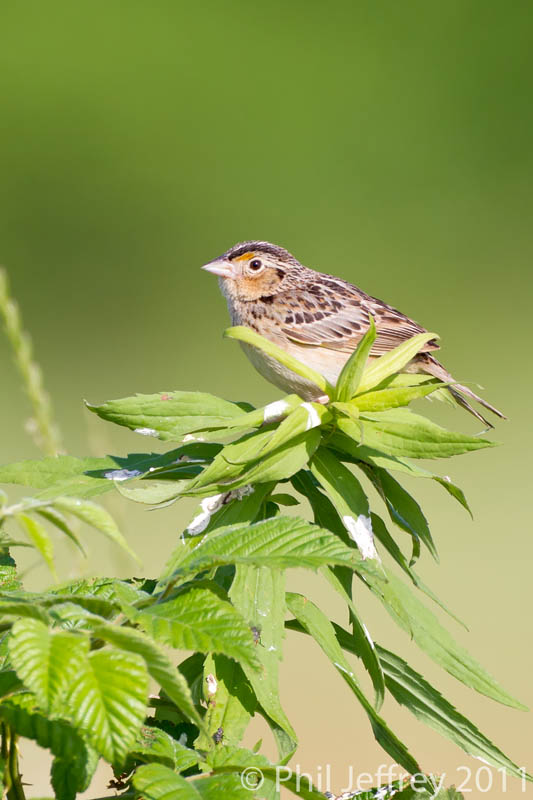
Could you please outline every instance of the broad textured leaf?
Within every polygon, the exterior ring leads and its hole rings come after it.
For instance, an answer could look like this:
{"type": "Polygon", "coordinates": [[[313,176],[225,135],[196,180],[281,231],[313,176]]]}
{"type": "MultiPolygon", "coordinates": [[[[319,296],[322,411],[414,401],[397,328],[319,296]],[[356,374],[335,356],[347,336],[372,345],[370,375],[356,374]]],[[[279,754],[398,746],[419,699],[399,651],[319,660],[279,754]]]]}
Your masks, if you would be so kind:
{"type": "Polygon", "coordinates": [[[67,497],[59,497],[54,500],[54,506],[61,511],[69,513],[83,521],[89,525],[103,533],[110,539],[131,555],[135,560],[139,561],[138,557],[131,548],[121,533],[111,515],[101,506],[88,500],[82,500],[77,498],[67,497]]]}
{"type": "Polygon", "coordinates": [[[376,386],[393,374],[400,372],[423,347],[426,343],[432,339],[439,338],[437,334],[427,332],[416,335],[380,357],[373,360],[367,367],[364,372],[358,387],[358,392],[360,394],[376,386]]]}
{"type": "Polygon", "coordinates": [[[0,599],[0,618],[4,617],[29,618],[37,620],[46,623],[51,623],[50,616],[43,607],[36,602],[32,602],[28,600],[19,599],[15,597],[11,597],[7,591],[0,599]]]}
{"type": "Polygon", "coordinates": [[[336,564],[348,566],[354,569],[371,569],[362,560],[357,550],[350,548],[332,533],[304,520],[294,517],[278,517],[250,525],[233,526],[207,539],[197,546],[179,566],[178,572],[186,574],[225,564],[247,564],[251,566],[269,566],[275,568],[306,567],[315,569],[323,565],[336,564]]]}
{"type": "Polygon", "coordinates": [[[369,328],[358,344],[356,349],[345,364],[337,380],[335,399],[341,402],[349,401],[356,393],[360,383],[371,348],[376,338],[376,330],[373,317],[369,314],[369,328]]]}
{"type": "Polygon", "coordinates": [[[194,587],[165,602],[155,603],[147,609],[134,614],[133,619],[154,639],[178,649],[184,649],[208,653],[212,652],[221,653],[252,666],[257,666],[256,650],[252,634],[248,625],[233,606],[206,587],[198,588],[194,587]]]}
{"type": "Polygon", "coordinates": [[[148,764],[137,769],[133,778],[133,785],[145,800],[199,800],[200,796],[193,786],[191,782],[186,780],[168,767],[158,764],[148,764]]]}
{"type": "Polygon", "coordinates": [[[249,328],[242,326],[236,326],[227,329],[224,334],[225,337],[235,339],[261,350],[298,375],[310,381],[320,388],[323,392],[331,397],[334,395],[334,389],[322,375],[303,363],[269,340],[258,334],[249,328]]]}
{"type": "Polygon", "coordinates": [[[72,682],[68,699],[68,708],[74,723],[82,729],[97,751],[110,763],[120,767],[137,737],[145,717],[148,688],[148,676],[143,658],[136,654],[112,648],[91,652],[72,682]]]}
{"type": "Polygon", "coordinates": [[[287,606],[299,622],[318,644],[330,660],[351,689],[369,717],[376,739],[379,743],[391,757],[411,773],[420,771],[416,761],[404,745],[388,727],[384,720],[380,717],[364,694],[336,638],[334,629],[332,624],[323,613],[310,601],[298,594],[287,593],[287,606]]]}
{"type": "Polygon", "coordinates": [[[15,561],[10,554],[8,549],[0,544],[0,591],[4,592],[17,590],[20,586],[20,581],[17,576],[17,570],[15,561]]]}
{"type": "Polygon", "coordinates": [[[380,599],[391,616],[432,659],[461,682],[481,693],[503,704],[522,710],[526,710],[522,704],[505,691],[467,651],[454,641],[448,631],[444,629],[432,612],[425,606],[411,590],[392,573],[387,571],[385,580],[375,575],[366,576],[366,582],[380,599]]]}
{"type": "Polygon", "coordinates": [[[184,715],[200,728],[204,728],[202,718],[195,707],[188,684],[183,676],[172,663],[162,648],[160,647],[141,631],[110,624],[106,624],[94,628],[94,635],[122,649],[141,656],[144,660],[150,676],[155,680],[184,715]]]}
{"type": "Polygon", "coordinates": [[[2,701],[0,705],[0,718],[11,726],[22,737],[35,740],[40,747],[50,750],[55,757],[52,773],[52,784],[57,796],[64,800],[74,800],[77,793],[87,789],[96,768],[97,758],[75,729],[68,722],[57,719],[51,720],[35,708],[35,700],[31,694],[21,694],[2,701]],[[64,769],[68,764],[68,770],[64,769]]]}
{"type": "Polygon", "coordinates": [[[37,550],[39,551],[53,576],[57,579],[57,575],[53,558],[54,554],[54,548],[53,543],[45,527],[36,519],[25,514],[21,513],[16,515],[17,520],[37,550]]]}
{"type": "Polygon", "coordinates": [[[82,668],[89,651],[89,639],[77,635],[60,631],[51,631],[42,622],[32,619],[25,619],[14,623],[9,641],[9,649],[11,661],[17,673],[27,687],[33,691],[41,708],[48,713],[57,711],[66,692],[78,671],[82,668]]]}
{"type": "Polygon", "coordinates": [[[184,771],[197,764],[201,756],[193,750],[186,747],[164,730],[153,725],[144,725],[141,730],[138,740],[130,751],[130,758],[147,763],[160,763],[178,771],[184,771]]]}
{"type": "Polygon", "coordinates": [[[240,778],[236,775],[219,775],[191,780],[186,780],[165,766],[152,764],[138,768],[133,778],[133,785],[145,800],[218,800],[222,798],[226,800],[251,800],[250,791],[242,785],[240,778]]]}
{"type": "Polygon", "coordinates": [[[260,671],[250,669],[245,663],[242,666],[259,702],[267,716],[284,732],[285,736],[278,738],[279,757],[283,761],[289,759],[296,747],[297,737],[282,707],[279,695],[278,675],[285,634],[284,623],[286,610],[285,599],[284,574],[279,570],[264,568],[257,569],[238,565],[230,592],[231,600],[242,615],[260,634],[261,644],[256,649],[262,667],[260,671]]]}
{"type": "Polygon", "coordinates": [[[141,395],[110,401],[100,405],[87,404],[88,409],[106,420],[131,429],[142,434],[156,437],[164,441],[180,441],[185,435],[204,430],[221,428],[247,413],[238,404],[230,402],[206,393],[177,391],[161,394],[141,395]]]}

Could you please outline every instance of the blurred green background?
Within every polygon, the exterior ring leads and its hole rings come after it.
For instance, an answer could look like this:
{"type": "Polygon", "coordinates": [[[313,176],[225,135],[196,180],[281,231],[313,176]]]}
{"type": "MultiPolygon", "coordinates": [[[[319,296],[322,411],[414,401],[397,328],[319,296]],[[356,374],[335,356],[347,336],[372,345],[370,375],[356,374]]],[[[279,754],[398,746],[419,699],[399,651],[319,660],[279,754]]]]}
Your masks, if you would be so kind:
{"type": "MultiPolygon", "coordinates": [[[[439,466],[465,489],[475,514],[474,523],[435,486],[415,485],[442,554],[439,568],[425,556],[420,573],[472,627],[469,635],[449,622],[458,638],[522,701],[532,703],[530,442],[533,165],[533,20],[531,3],[470,0],[383,2],[206,2],[87,0],[3,1],[0,10],[0,254],[33,337],[69,453],[86,454],[146,449],[147,441],[92,418],[83,408],[82,397],[93,401],[176,388],[207,390],[225,397],[263,403],[279,395],[252,370],[235,343],[221,341],[228,315],[214,279],[198,267],[240,239],[263,238],[284,245],[310,266],[340,275],[399,308],[442,336],[444,362],[458,379],[483,383],[486,397],[510,415],[494,434],[505,446],[439,466]]],[[[370,774],[389,760],[373,741],[366,719],[318,651],[294,633],[288,641],[282,673],[284,703],[302,742],[295,762],[315,776],[331,763],[333,791],[346,787],[348,765],[370,774]]],[[[413,648],[366,596],[360,596],[374,639],[401,652],[520,764],[533,768],[531,716],[501,708],[456,684],[413,648]]],[[[447,773],[449,782],[464,783],[470,797],[487,796],[474,783],[479,764],[425,728],[390,702],[383,715],[417,755],[424,769],[447,773]]],[[[190,504],[149,515],[115,497],[110,504],[151,575],[159,570],[191,512],[190,504]]],[[[2,377],[0,432],[3,463],[39,455],[23,428],[29,412],[4,338],[0,338],[2,377]]],[[[62,576],[99,572],[129,574],[133,565],[95,536],[91,561],[84,565],[68,549],[60,550],[62,576]]],[[[47,790],[43,751],[26,749],[25,771],[35,797],[47,790]]],[[[318,580],[294,573],[288,580],[337,614],[339,606],[318,580]]],[[[435,404],[425,410],[463,431],[480,430],[473,418],[435,404]]],[[[493,771],[491,796],[524,797],[523,787],[493,771]]],[[[49,580],[41,567],[31,566],[28,583],[49,580]]],[[[109,772],[103,771],[88,797],[102,794],[109,772]]],[[[486,769],[477,784],[487,786],[486,769]]]]}

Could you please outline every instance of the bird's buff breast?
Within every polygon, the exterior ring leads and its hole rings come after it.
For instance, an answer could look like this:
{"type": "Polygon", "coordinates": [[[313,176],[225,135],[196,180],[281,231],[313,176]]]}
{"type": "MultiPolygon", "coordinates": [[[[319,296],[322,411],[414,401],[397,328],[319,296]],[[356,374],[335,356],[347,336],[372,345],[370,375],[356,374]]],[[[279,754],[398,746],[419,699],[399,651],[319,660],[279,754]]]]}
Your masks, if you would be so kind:
{"type": "MultiPolygon", "coordinates": [[[[325,393],[314,383],[300,376],[260,350],[248,344],[241,343],[244,352],[258,372],[267,380],[275,385],[286,393],[295,393],[306,401],[316,400],[325,393]]],[[[331,352],[329,356],[329,364],[322,364],[322,357],[327,354],[322,352],[316,353],[321,348],[297,348],[299,352],[289,351],[291,355],[325,376],[328,381],[334,385],[342,367],[342,363],[337,367],[331,364],[331,352]]]]}

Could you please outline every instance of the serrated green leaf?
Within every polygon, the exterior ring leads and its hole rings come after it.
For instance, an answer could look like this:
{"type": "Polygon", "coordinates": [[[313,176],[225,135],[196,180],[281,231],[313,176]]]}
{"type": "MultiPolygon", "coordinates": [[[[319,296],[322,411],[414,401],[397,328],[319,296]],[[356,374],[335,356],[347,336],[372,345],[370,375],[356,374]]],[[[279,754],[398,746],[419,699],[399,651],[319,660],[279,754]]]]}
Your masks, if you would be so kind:
{"type": "Polygon", "coordinates": [[[37,603],[28,601],[14,597],[7,592],[0,600],[0,617],[31,618],[46,623],[50,623],[50,618],[45,609],[37,603]]]}
{"type": "Polygon", "coordinates": [[[367,367],[364,372],[358,387],[358,393],[360,394],[371,389],[379,384],[390,376],[400,372],[423,347],[426,343],[432,339],[439,338],[437,334],[426,332],[414,336],[378,358],[374,359],[367,367]]]}
{"type": "Polygon", "coordinates": [[[148,676],[144,660],[137,654],[112,648],[91,652],[85,660],[72,681],[67,701],[70,715],[74,723],[81,729],[98,752],[110,763],[119,767],[123,764],[128,752],[135,742],[145,717],[148,688],[148,676]]]}
{"type": "Polygon", "coordinates": [[[33,691],[41,708],[49,714],[59,709],[63,698],[70,684],[86,659],[89,651],[89,640],[77,635],[60,631],[50,631],[46,625],[35,619],[18,620],[14,625],[8,643],[12,665],[28,689],[33,691]]]}
{"type": "Polygon", "coordinates": [[[198,763],[200,759],[200,755],[182,744],[165,731],[154,725],[146,725],[141,728],[140,736],[130,752],[130,758],[147,763],[160,763],[180,772],[188,769],[198,763]]]}
{"type": "Polygon", "coordinates": [[[168,393],[147,395],[140,394],[132,397],[109,401],[100,405],[87,404],[88,409],[103,419],[128,428],[144,435],[153,436],[164,441],[181,441],[185,435],[201,431],[221,428],[247,413],[238,405],[206,393],[177,391],[168,393]]]}
{"type": "Polygon", "coordinates": [[[347,402],[355,395],[360,384],[370,351],[376,338],[376,330],[373,316],[369,314],[369,328],[358,344],[357,347],[345,364],[338,378],[336,387],[335,400],[342,402],[347,402]]]}
{"type": "Polygon", "coordinates": [[[199,795],[191,783],[166,766],[158,764],[148,764],[138,768],[133,777],[133,785],[145,800],[199,800],[199,795]]]}
{"type": "Polygon", "coordinates": [[[110,624],[106,624],[94,628],[94,635],[122,649],[141,656],[144,660],[150,676],[156,681],[184,715],[200,728],[204,729],[203,721],[194,704],[189,687],[183,676],[172,663],[163,650],[145,634],[141,631],[110,624]]]}
{"type": "Polygon", "coordinates": [[[41,747],[50,750],[56,758],[52,770],[52,784],[57,797],[67,800],[75,800],[76,794],[87,789],[96,768],[97,758],[70,723],[58,719],[50,720],[42,713],[36,710],[34,697],[30,694],[20,694],[3,700],[0,706],[0,718],[7,723],[22,737],[35,740],[41,747]],[[65,769],[68,764],[69,770],[65,769]]]}
{"type": "Polygon", "coordinates": [[[362,562],[360,555],[355,549],[350,548],[332,533],[297,517],[279,517],[248,525],[232,526],[207,539],[197,546],[179,566],[177,574],[184,575],[229,563],[277,568],[304,567],[315,569],[326,564],[340,564],[357,570],[370,568],[362,562]]]}
{"type": "Polygon", "coordinates": [[[250,800],[250,791],[245,788],[237,775],[219,775],[197,778],[188,781],[168,768],[161,765],[151,764],[138,768],[133,778],[133,784],[136,790],[147,800],[218,800],[222,798],[226,800],[250,800]]]}
{"type": "Polygon", "coordinates": [[[57,574],[53,558],[54,554],[54,548],[53,543],[45,527],[36,519],[25,514],[21,513],[16,515],[17,520],[35,547],[41,554],[54,578],[57,580],[57,574]]]}
{"type": "Polygon", "coordinates": [[[337,641],[332,623],[327,618],[313,603],[301,595],[287,592],[287,607],[303,627],[319,645],[348,685],[366,712],[371,723],[375,737],[378,742],[391,757],[411,773],[419,772],[419,768],[415,760],[404,745],[389,728],[385,722],[377,713],[361,689],[358,682],[337,641]]]}
{"type": "Polygon", "coordinates": [[[77,498],[67,497],[59,497],[54,500],[54,507],[64,512],[69,513],[96,529],[103,533],[111,540],[117,544],[138,562],[140,561],[138,557],[131,548],[121,533],[111,515],[101,506],[88,500],[82,500],[77,498]]]}
{"type": "Polygon", "coordinates": [[[159,603],[155,603],[148,608],[133,615],[133,620],[155,639],[176,648],[197,651],[205,653],[215,652],[224,654],[250,666],[257,666],[256,650],[250,628],[233,606],[219,597],[217,593],[205,586],[198,588],[194,586],[172,599],[159,603]]]}
{"type": "Polygon", "coordinates": [[[323,392],[331,397],[334,395],[334,389],[322,375],[290,355],[284,350],[272,342],[249,328],[242,326],[237,326],[226,329],[224,333],[225,338],[236,339],[248,345],[259,349],[289,369],[296,374],[308,380],[320,388],[323,392]]]}

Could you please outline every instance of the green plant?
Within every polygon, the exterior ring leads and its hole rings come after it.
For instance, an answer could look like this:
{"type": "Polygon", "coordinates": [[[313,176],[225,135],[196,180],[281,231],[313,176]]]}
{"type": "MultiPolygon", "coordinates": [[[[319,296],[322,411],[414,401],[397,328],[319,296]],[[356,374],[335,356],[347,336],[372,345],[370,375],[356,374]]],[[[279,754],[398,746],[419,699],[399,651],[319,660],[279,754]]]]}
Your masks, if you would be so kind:
{"type": "MultiPolygon", "coordinates": [[[[175,392],[131,397],[88,407],[101,418],[179,446],[162,455],[151,453],[99,458],[51,457],[1,466],[0,481],[37,489],[31,498],[9,503],[4,494],[0,511],[0,609],[2,630],[0,679],[1,773],[8,800],[25,797],[16,751],[19,737],[31,738],[54,755],[50,778],[57,798],[69,800],[87,788],[101,758],[115,770],[115,787],[126,798],[276,798],[276,767],[287,764],[296,750],[297,736],[282,707],[278,689],[278,668],[287,631],[311,636],[367,713],[373,735],[391,758],[411,774],[420,772],[416,757],[390,728],[379,712],[387,691],[414,715],[468,752],[517,777],[523,772],[401,657],[373,641],[362,619],[352,584],[370,591],[419,648],[463,684],[512,708],[523,708],[450,635],[420,596],[445,608],[414,570],[422,545],[436,558],[436,547],[421,508],[394,476],[398,473],[436,481],[468,511],[461,489],[418,464],[417,459],[445,458],[492,446],[487,440],[448,431],[406,408],[411,401],[443,390],[442,383],[401,371],[432,333],[416,337],[368,365],[366,359],[376,331],[372,327],[342,372],[336,388],[322,382],[328,404],[306,403],[293,394],[260,409],[196,392],[175,392]],[[10,551],[17,546],[34,546],[54,572],[52,528],[83,546],[70,521],[80,519],[129,549],[113,519],[93,498],[115,490],[128,500],[154,507],[170,505],[185,496],[199,499],[198,510],[158,576],[121,580],[105,576],[59,584],[37,594],[23,586],[10,551]],[[292,566],[318,571],[347,604],[348,628],[333,623],[312,600],[290,591],[286,573],[292,566]],[[242,737],[253,714],[264,717],[278,745],[278,763],[242,746],[242,737]],[[371,678],[375,697],[365,695],[347,654],[358,657],[371,678]],[[365,484],[376,488],[393,528],[369,507],[365,484]],[[301,497],[310,503],[314,520],[280,513],[299,506],[301,497]],[[241,775],[248,768],[261,770],[262,786],[244,785],[241,775]],[[408,558],[390,531],[409,535],[412,551],[408,558]],[[193,652],[176,667],[174,650],[193,652]],[[157,694],[148,694],[150,680],[158,686],[157,694]]],[[[436,792],[432,778],[420,776],[417,790],[398,786],[361,793],[358,797],[459,797],[453,789],[436,792]]],[[[262,348],[286,364],[289,357],[262,338],[238,327],[227,334],[262,348]]],[[[282,784],[302,798],[324,798],[317,790],[300,786],[292,775],[282,784]]],[[[318,382],[304,364],[289,364],[318,382]]]]}

